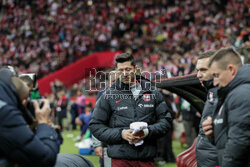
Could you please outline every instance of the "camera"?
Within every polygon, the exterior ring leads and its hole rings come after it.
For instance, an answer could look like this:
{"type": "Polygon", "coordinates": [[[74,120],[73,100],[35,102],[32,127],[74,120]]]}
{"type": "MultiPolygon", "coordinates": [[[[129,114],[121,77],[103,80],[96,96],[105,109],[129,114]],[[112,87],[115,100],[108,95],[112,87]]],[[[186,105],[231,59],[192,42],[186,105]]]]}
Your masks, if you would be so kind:
{"type": "MultiPolygon", "coordinates": [[[[31,113],[34,118],[35,116],[35,109],[34,104],[32,100],[28,100],[26,107],[29,112],[31,113]]],[[[40,108],[42,108],[44,104],[40,99],[36,99],[37,103],[38,101],[39,107],[40,108]]]]}

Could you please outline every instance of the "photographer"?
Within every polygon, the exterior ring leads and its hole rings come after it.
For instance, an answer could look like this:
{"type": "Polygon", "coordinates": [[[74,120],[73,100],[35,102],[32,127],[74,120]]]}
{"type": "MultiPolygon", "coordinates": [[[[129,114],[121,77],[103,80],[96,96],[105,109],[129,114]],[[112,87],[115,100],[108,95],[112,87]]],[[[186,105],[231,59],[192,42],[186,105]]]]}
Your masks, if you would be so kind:
{"type": "Polygon", "coordinates": [[[56,159],[58,151],[57,140],[57,135],[53,128],[50,127],[51,123],[50,118],[50,109],[48,100],[42,100],[43,104],[43,108],[40,108],[38,102],[34,101],[35,114],[36,118],[38,124],[36,128],[36,135],[29,129],[27,124],[23,116],[25,109],[24,105],[27,101],[28,96],[29,92],[27,85],[22,81],[18,78],[13,75],[9,69],[5,68],[1,68],[0,71],[0,136],[0,163],[4,164],[8,167],[10,163],[17,164],[23,166],[54,166],[56,159]]]}
{"type": "MultiPolygon", "coordinates": [[[[38,100],[39,104],[43,103],[39,100],[42,98],[39,91],[38,86],[36,74],[32,73],[28,74],[24,74],[17,76],[28,86],[29,90],[29,98],[27,99],[30,99],[26,105],[26,108],[30,111],[31,115],[32,116],[24,120],[29,124],[31,129],[34,129],[36,125],[37,122],[35,118],[34,119],[35,111],[34,106],[31,100],[38,100]],[[32,119],[32,123],[31,121],[32,119]]],[[[56,125],[55,124],[54,128],[57,134],[58,138],[58,139],[57,143],[59,147],[63,142],[63,138],[61,134],[61,130],[60,126],[56,125]]],[[[55,113],[53,113],[53,108],[54,106],[53,101],[50,101],[50,107],[52,111],[51,110],[50,117],[51,121],[54,122],[55,118],[55,113]]]]}

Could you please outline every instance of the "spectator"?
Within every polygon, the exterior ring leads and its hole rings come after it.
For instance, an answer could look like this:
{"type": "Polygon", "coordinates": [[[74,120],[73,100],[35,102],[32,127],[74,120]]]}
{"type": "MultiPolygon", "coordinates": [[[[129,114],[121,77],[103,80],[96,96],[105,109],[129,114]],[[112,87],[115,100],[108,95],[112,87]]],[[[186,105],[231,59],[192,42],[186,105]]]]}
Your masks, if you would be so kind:
{"type": "Polygon", "coordinates": [[[191,105],[190,103],[183,99],[181,99],[181,104],[180,109],[182,117],[182,119],[185,131],[187,138],[187,143],[188,147],[191,147],[195,138],[196,138],[197,134],[195,132],[194,125],[194,121],[195,117],[200,117],[200,115],[198,111],[192,106],[191,105]]]}
{"type": "Polygon", "coordinates": [[[158,1],[150,0],[142,3],[129,0],[128,2],[123,0],[110,2],[102,1],[98,1],[88,4],[88,1],[62,1],[52,0],[50,1],[12,1],[13,3],[8,2],[5,7],[0,22],[1,26],[0,31],[2,34],[0,42],[0,65],[7,64],[11,64],[17,66],[22,73],[28,73],[32,72],[38,74],[38,79],[65,66],[94,51],[99,51],[112,49],[119,50],[126,50],[129,48],[134,55],[140,60],[139,65],[144,63],[144,66],[157,70],[155,66],[156,61],[148,61],[155,57],[160,56],[164,57],[163,66],[167,66],[167,60],[171,60],[172,67],[171,72],[176,75],[176,68],[188,66],[185,73],[191,72],[193,67],[190,61],[200,50],[217,49],[223,46],[233,45],[240,49],[244,42],[249,41],[249,18],[247,1],[239,0],[229,1],[226,3],[220,3],[210,0],[205,1],[193,0],[168,2],[170,1],[158,1]],[[181,58],[181,64],[172,61],[177,57],[181,58]]]}
{"type": "Polygon", "coordinates": [[[83,113],[85,113],[86,97],[84,96],[79,88],[77,88],[76,93],[76,103],[75,101],[72,105],[71,103],[70,111],[71,115],[71,120],[72,128],[75,129],[76,129],[75,119],[80,115],[83,113]]]}
{"type": "Polygon", "coordinates": [[[89,124],[91,117],[92,104],[90,103],[86,106],[86,110],[85,113],[80,114],[75,120],[75,122],[78,126],[79,124],[81,128],[81,136],[82,138],[89,127],[89,124]]]}
{"type": "MultiPolygon", "coordinates": [[[[171,120],[171,127],[167,134],[161,138],[158,139],[157,144],[157,157],[154,159],[157,161],[166,161],[163,163],[168,162],[175,163],[176,161],[172,148],[172,144],[173,126],[173,120],[171,120]]],[[[169,92],[166,90],[162,90],[159,92],[161,92],[167,105],[173,119],[176,118],[177,112],[177,108],[175,104],[173,95],[169,92]]]]}
{"type": "Polygon", "coordinates": [[[78,110],[78,114],[76,115],[79,115],[85,113],[86,98],[82,93],[80,89],[78,90],[77,91],[77,97],[76,102],[78,110]]]}
{"type": "Polygon", "coordinates": [[[238,50],[240,51],[239,52],[242,56],[242,62],[245,64],[250,64],[250,42],[248,41],[244,43],[242,48],[238,50]]]}
{"type": "Polygon", "coordinates": [[[56,110],[57,111],[56,114],[58,120],[58,124],[59,124],[61,130],[63,130],[63,118],[66,118],[67,116],[67,108],[68,100],[65,93],[65,90],[62,90],[57,93],[58,99],[56,110]]]}

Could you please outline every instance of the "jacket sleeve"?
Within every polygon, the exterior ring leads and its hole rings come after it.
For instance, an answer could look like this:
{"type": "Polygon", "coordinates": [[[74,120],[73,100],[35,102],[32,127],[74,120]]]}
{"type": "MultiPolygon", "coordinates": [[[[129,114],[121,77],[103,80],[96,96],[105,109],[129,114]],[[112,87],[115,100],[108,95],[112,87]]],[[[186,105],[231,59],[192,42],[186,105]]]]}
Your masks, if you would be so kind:
{"type": "Polygon", "coordinates": [[[149,133],[147,138],[153,138],[162,136],[166,134],[166,133],[170,128],[171,115],[169,111],[166,103],[161,93],[156,90],[155,92],[156,104],[155,108],[156,122],[153,124],[148,126],[149,132],[149,133]]]}
{"type": "Polygon", "coordinates": [[[94,148],[99,147],[103,146],[102,145],[101,141],[100,141],[95,137],[93,136],[95,135],[92,135],[92,139],[93,145],[94,148]]]}
{"type": "Polygon", "coordinates": [[[7,159],[16,163],[25,165],[26,166],[53,166],[56,160],[57,155],[58,151],[57,140],[57,136],[56,132],[52,128],[45,124],[41,124],[37,126],[36,135],[29,129],[25,121],[22,116],[22,113],[15,107],[8,105],[3,101],[0,100],[2,104],[0,108],[0,149],[3,154],[7,159]]]}
{"type": "Polygon", "coordinates": [[[108,99],[105,98],[105,94],[103,94],[98,100],[94,109],[91,120],[89,126],[91,131],[96,138],[101,141],[110,144],[115,144],[120,143],[122,142],[122,138],[121,135],[122,129],[120,128],[111,128],[108,126],[110,117],[112,113],[108,99]]]}
{"type": "Polygon", "coordinates": [[[234,93],[230,94],[225,104],[225,107],[228,107],[228,113],[227,111],[228,117],[228,138],[223,154],[222,167],[246,166],[246,164],[249,160],[247,158],[250,153],[250,107],[249,88],[248,91],[246,86],[245,88],[247,89],[234,90],[234,93]]]}
{"type": "Polygon", "coordinates": [[[195,150],[196,150],[196,154],[197,166],[200,167],[206,166],[210,167],[218,166],[218,155],[217,153],[218,151],[215,145],[213,145],[211,141],[212,141],[211,137],[206,136],[202,128],[202,122],[206,120],[208,116],[212,116],[213,111],[214,112],[216,104],[210,105],[212,104],[209,104],[208,100],[207,100],[204,107],[201,120],[199,126],[199,134],[197,138],[195,150]]]}

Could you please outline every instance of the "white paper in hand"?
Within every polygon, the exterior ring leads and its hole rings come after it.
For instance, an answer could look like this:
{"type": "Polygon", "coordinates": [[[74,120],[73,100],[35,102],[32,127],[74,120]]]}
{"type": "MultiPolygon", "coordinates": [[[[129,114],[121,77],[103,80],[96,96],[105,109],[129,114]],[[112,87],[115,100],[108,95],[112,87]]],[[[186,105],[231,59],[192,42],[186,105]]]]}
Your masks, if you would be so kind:
{"type": "MultiPolygon", "coordinates": [[[[148,125],[146,122],[134,122],[130,124],[130,129],[134,130],[133,131],[132,133],[133,135],[140,131],[144,129],[147,129],[148,125]]],[[[129,144],[134,144],[135,146],[139,146],[143,144],[145,142],[142,140],[139,142],[135,143],[131,143],[129,144]]]]}

